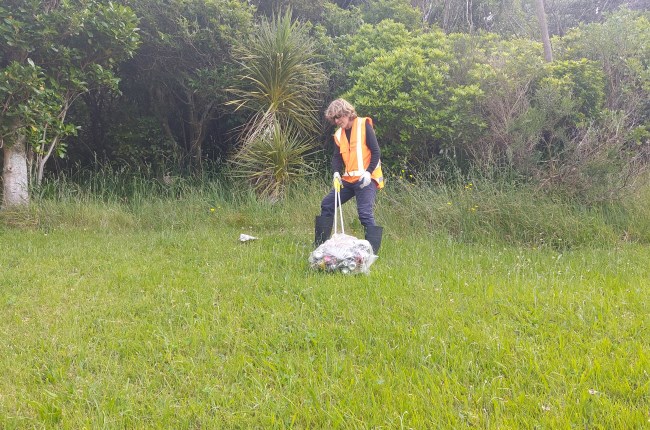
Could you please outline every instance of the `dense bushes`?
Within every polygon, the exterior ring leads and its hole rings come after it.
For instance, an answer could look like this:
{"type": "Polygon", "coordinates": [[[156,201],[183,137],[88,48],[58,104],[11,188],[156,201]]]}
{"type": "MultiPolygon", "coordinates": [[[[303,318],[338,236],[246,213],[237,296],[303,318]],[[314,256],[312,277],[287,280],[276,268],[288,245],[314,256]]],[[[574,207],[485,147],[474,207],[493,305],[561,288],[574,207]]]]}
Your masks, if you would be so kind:
{"type": "Polygon", "coordinates": [[[359,33],[361,42],[352,45],[352,51],[356,52],[349,74],[353,87],[343,96],[353,101],[359,113],[371,115],[376,121],[377,132],[382,141],[383,161],[388,168],[398,169],[406,165],[418,168],[421,162],[429,162],[440,154],[456,147],[461,147],[480,132],[483,120],[474,113],[474,106],[483,94],[478,84],[465,85],[454,82],[449,67],[455,61],[451,47],[444,33],[438,31],[419,35],[410,33],[400,24],[385,21],[375,27],[366,26],[359,33]],[[390,42],[366,48],[357,46],[367,44],[366,40],[385,40],[390,42]]]}
{"type": "MultiPolygon", "coordinates": [[[[593,23],[573,28],[553,40],[555,62],[544,63],[541,44],[530,39],[530,17],[519,1],[510,19],[521,19],[522,33],[504,24],[507,12],[490,13],[495,1],[474,2],[466,17],[471,33],[449,33],[464,27],[458,16],[441,19],[439,7],[413,9],[407,0],[374,0],[366,2],[288,1],[296,12],[277,15],[290,22],[274,29],[263,15],[272,13],[270,3],[229,0],[174,2],[164,9],[150,0],[128,1],[140,20],[140,46],[133,59],[116,70],[122,93],[110,92],[106,86],[89,89],[71,105],[64,122],[81,126],[77,135],[66,138],[69,161],[58,164],[65,170],[98,162],[139,165],[179,174],[200,173],[203,159],[223,167],[228,159],[239,167],[248,153],[248,174],[270,168],[261,161],[278,159],[258,152],[259,148],[278,149],[275,140],[255,138],[262,136],[301,141],[297,168],[291,167],[291,176],[299,177],[309,171],[311,139],[330,143],[331,128],[316,116],[330,100],[342,96],[350,99],[361,115],[374,117],[387,176],[407,170],[416,177],[434,168],[442,172],[479,170],[486,176],[503,173],[543,188],[591,202],[612,199],[634,183],[650,158],[650,22],[646,13],[621,10],[593,23]],[[295,31],[290,52],[275,51],[261,40],[280,42],[288,31],[295,31]],[[277,134],[277,126],[298,122],[277,134]],[[329,80],[328,89],[323,83],[322,71],[329,80]]],[[[14,37],[6,25],[3,34],[14,37]]],[[[37,126],[34,135],[44,135],[37,126]]]]}
{"type": "Polygon", "coordinates": [[[384,21],[375,26],[364,25],[353,39],[341,39],[350,52],[347,72],[350,86],[343,96],[350,98],[361,113],[375,117],[383,152],[382,157],[390,172],[405,169],[419,173],[432,164],[450,165],[463,171],[476,166],[485,173],[506,170],[541,187],[589,202],[614,199],[630,187],[646,165],[650,148],[648,103],[650,99],[647,43],[650,33],[647,17],[622,10],[603,23],[584,26],[555,41],[560,47],[555,63],[543,63],[541,46],[524,39],[504,39],[493,34],[447,35],[439,31],[417,32],[391,21],[384,21]],[[599,39],[615,39],[617,45],[593,47],[599,39]],[[624,23],[629,23],[635,40],[622,36],[624,23]]]}

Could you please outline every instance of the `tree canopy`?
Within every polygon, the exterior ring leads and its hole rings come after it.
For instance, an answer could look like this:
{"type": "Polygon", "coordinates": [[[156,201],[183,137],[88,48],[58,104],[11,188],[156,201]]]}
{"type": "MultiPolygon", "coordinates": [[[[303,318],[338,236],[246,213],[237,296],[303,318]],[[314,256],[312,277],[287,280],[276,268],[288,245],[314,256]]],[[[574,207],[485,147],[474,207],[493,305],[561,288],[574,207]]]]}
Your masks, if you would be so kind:
{"type": "Polygon", "coordinates": [[[318,112],[330,99],[347,96],[363,115],[374,117],[388,175],[393,168],[424,172],[433,165],[513,169],[521,175],[545,183],[583,189],[590,179],[612,180],[613,172],[602,173],[608,159],[612,165],[640,166],[647,158],[650,132],[649,7],[647,0],[621,1],[545,0],[545,14],[554,60],[544,65],[536,0],[477,0],[467,3],[436,0],[252,0],[121,0],[107,3],[94,0],[7,0],[0,7],[0,137],[2,141],[4,205],[28,202],[29,187],[58,172],[102,164],[127,165],[156,174],[198,174],[207,162],[211,168],[227,172],[245,144],[246,135],[270,108],[285,118],[268,130],[276,141],[293,142],[306,162],[315,149],[328,147],[331,129],[318,112]],[[275,52],[261,41],[278,41],[287,27],[295,39],[292,52],[275,52]],[[290,26],[268,26],[279,17],[289,20],[290,26]]]}

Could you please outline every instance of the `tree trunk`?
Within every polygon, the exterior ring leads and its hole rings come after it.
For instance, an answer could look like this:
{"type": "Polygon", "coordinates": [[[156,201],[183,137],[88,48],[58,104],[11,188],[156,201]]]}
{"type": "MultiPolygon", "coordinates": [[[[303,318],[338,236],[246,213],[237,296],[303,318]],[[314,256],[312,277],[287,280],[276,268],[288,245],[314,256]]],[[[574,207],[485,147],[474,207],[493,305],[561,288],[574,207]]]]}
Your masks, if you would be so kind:
{"type": "Polygon", "coordinates": [[[474,31],[473,14],[473,5],[471,0],[466,0],[466,18],[468,25],[469,32],[471,35],[474,31]]]}
{"type": "Polygon", "coordinates": [[[536,10],[538,21],[539,21],[541,37],[543,43],[544,49],[544,56],[546,62],[553,62],[552,54],[552,50],[544,5],[544,0],[535,0],[536,10]]]}
{"type": "Polygon", "coordinates": [[[190,164],[190,169],[193,174],[200,174],[202,170],[202,148],[201,123],[198,118],[192,98],[192,95],[188,95],[188,111],[187,118],[190,164]]]}
{"type": "Polygon", "coordinates": [[[10,143],[5,141],[3,147],[4,158],[3,175],[3,195],[2,208],[29,204],[28,174],[27,163],[26,136],[22,134],[18,134],[14,142],[10,143]]]}
{"type": "Polygon", "coordinates": [[[44,175],[44,170],[46,162],[48,161],[57,145],[58,145],[61,136],[57,134],[52,140],[52,142],[50,142],[48,151],[44,154],[39,153],[36,158],[37,165],[36,184],[37,186],[41,186],[44,175]]]}
{"type": "Polygon", "coordinates": [[[85,103],[88,108],[89,123],[87,128],[90,134],[92,145],[95,151],[99,152],[106,148],[106,125],[104,120],[107,114],[106,101],[107,96],[101,88],[99,90],[86,92],[83,97],[85,103]]]}
{"type": "MultiPolygon", "coordinates": [[[[52,137],[46,152],[45,149],[45,143],[42,144],[37,156],[37,167],[36,184],[40,186],[43,178],[45,165],[48,160],[49,159],[60,142],[61,135],[57,132],[53,138],[52,137]]],[[[68,101],[66,100],[58,116],[62,124],[64,122],[72,102],[72,100],[68,101]]],[[[46,125],[42,136],[43,142],[47,141],[47,137],[48,125],[46,125]]]]}

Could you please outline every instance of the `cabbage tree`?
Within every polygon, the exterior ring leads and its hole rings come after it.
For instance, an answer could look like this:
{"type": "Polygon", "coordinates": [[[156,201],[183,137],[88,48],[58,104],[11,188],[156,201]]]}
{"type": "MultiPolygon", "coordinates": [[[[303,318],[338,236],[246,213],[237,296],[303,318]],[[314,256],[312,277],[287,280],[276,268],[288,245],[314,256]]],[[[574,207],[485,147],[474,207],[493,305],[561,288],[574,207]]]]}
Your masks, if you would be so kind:
{"type": "Polygon", "coordinates": [[[241,134],[240,146],[233,158],[236,176],[247,178],[261,194],[274,199],[280,198],[290,183],[302,177],[310,171],[305,155],[313,148],[313,136],[318,133],[319,120],[317,115],[320,101],[319,96],[325,82],[325,74],[316,59],[316,48],[309,36],[304,25],[292,20],[290,9],[285,14],[262,20],[253,36],[236,47],[235,54],[241,69],[241,85],[231,89],[234,99],[231,104],[250,113],[250,117],[241,134]],[[274,175],[258,175],[257,172],[274,171],[274,175]]]}

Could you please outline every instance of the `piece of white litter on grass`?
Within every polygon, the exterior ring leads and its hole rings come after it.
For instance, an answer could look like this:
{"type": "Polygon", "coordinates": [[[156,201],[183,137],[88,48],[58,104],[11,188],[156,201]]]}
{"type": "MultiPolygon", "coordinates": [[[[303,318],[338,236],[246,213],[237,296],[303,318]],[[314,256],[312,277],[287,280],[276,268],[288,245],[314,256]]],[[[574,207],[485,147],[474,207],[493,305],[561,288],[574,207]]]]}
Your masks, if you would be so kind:
{"type": "Polygon", "coordinates": [[[255,240],[258,238],[248,235],[244,234],[240,234],[239,240],[242,242],[246,242],[248,241],[255,240]]]}

